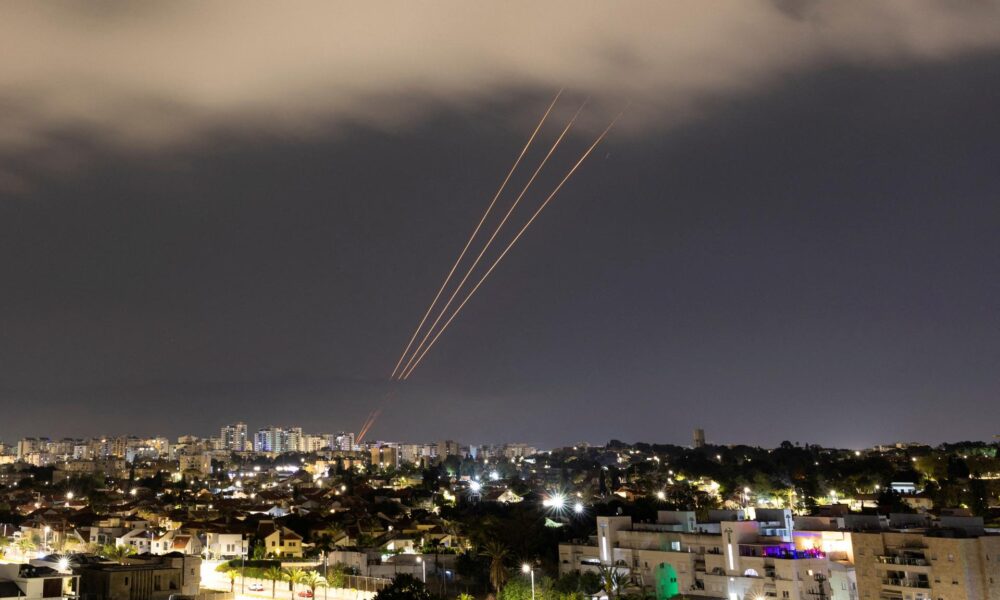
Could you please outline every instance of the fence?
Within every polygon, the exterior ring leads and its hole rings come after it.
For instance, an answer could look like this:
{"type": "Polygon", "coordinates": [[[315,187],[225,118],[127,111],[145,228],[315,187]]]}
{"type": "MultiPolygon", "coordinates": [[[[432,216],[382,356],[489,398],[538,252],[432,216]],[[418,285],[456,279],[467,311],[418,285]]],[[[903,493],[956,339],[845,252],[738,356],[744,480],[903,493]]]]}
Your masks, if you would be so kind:
{"type": "Polygon", "coordinates": [[[342,586],[346,588],[355,589],[360,591],[377,593],[391,584],[392,580],[385,578],[372,577],[353,575],[343,575],[343,581],[342,586]]]}

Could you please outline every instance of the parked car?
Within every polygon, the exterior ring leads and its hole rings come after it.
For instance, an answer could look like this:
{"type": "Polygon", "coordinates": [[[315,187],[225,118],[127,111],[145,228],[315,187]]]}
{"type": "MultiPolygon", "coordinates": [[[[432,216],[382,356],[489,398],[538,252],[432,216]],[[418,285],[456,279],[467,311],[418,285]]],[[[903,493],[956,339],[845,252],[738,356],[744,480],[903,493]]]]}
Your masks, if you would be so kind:
{"type": "Polygon", "coordinates": [[[261,583],[251,583],[248,587],[249,591],[256,592],[263,592],[265,589],[263,584],[261,583]]]}
{"type": "Polygon", "coordinates": [[[314,593],[310,590],[303,590],[298,593],[298,596],[302,598],[312,598],[314,593]]]}

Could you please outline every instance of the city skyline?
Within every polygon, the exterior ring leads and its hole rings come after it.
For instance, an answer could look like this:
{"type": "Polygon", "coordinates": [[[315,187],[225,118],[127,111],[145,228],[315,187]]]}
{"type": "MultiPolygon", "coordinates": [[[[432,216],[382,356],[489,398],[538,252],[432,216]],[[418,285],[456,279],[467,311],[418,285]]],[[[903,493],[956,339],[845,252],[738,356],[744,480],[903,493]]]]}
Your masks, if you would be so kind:
{"type": "Polygon", "coordinates": [[[326,9],[315,3],[303,12],[249,7],[237,24],[217,5],[21,5],[1,8],[0,37],[20,49],[0,58],[0,173],[0,437],[207,432],[236,416],[250,423],[303,423],[316,430],[360,431],[370,414],[382,409],[369,435],[385,439],[521,441],[543,447],[616,439],[687,444],[692,428],[705,427],[712,442],[774,446],[786,439],[855,449],[893,441],[991,440],[1000,430],[1000,202],[1000,122],[995,107],[1000,85],[1000,8],[989,2],[947,6],[921,0],[881,7],[800,2],[636,4],[571,9],[560,3],[498,11],[455,3],[432,10],[326,9]],[[581,104],[580,117],[524,202],[529,215],[612,118],[625,113],[405,382],[389,375],[446,272],[541,116],[561,89],[561,96],[501,204],[502,212],[581,104]]]}

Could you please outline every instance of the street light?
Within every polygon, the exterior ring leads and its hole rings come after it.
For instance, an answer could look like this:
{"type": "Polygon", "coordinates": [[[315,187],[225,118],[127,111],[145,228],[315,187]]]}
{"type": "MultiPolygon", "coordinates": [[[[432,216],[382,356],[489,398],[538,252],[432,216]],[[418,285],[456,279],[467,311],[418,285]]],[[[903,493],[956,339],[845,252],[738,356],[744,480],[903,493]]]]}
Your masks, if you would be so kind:
{"type": "Polygon", "coordinates": [[[543,500],[543,506],[553,509],[556,511],[560,511],[564,509],[566,502],[565,494],[560,493],[556,493],[543,500]]]}
{"type": "Polygon", "coordinates": [[[422,557],[418,556],[416,560],[420,565],[421,563],[422,571],[422,580],[425,585],[426,583],[426,563],[424,562],[422,557]]]}
{"type": "Polygon", "coordinates": [[[240,574],[241,586],[241,595],[244,594],[245,584],[245,564],[247,552],[247,541],[241,534],[241,570],[240,574]]]}
{"type": "Polygon", "coordinates": [[[535,583],[533,570],[527,562],[522,565],[522,572],[530,575],[532,600],[535,600],[535,583]]]}

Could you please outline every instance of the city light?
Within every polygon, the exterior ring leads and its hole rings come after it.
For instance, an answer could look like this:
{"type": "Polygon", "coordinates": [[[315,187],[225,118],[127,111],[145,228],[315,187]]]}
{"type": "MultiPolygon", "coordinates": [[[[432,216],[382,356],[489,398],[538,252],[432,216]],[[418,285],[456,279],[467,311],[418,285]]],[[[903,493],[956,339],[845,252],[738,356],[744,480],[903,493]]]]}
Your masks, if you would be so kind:
{"type": "Polygon", "coordinates": [[[481,491],[482,486],[480,482],[475,480],[472,480],[469,485],[469,488],[472,492],[477,493],[481,491]]]}
{"type": "Polygon", "coordinates": [[[566,498],[561,492],[553,494],[543,501],[543,505],[558,511],[564,509],[566,504],[566,498]]]}
{"type": "Polygon", "coordinates": [[[660,490],[656,492],[656,497],[660,500],[665,500],[666,496],[665,492],[662,490],[660,490]]]}
{"type": "Polygon", "coordinates": [[[574,512],[578,514],[579,514],[583,513],[585,509],[583,504],[580,502],[576,502],[574,505],[574,512]]]}
{"type": "Polygon", "coordinates": [[[530,565],[526,563],[523,563],[521,567],[522,572],[526,574],[530,573],[531,569],[530,565]]]}

